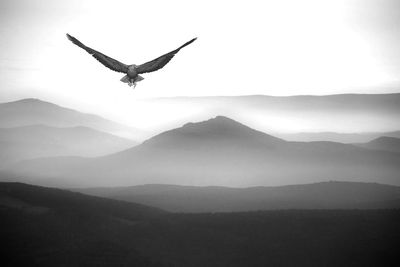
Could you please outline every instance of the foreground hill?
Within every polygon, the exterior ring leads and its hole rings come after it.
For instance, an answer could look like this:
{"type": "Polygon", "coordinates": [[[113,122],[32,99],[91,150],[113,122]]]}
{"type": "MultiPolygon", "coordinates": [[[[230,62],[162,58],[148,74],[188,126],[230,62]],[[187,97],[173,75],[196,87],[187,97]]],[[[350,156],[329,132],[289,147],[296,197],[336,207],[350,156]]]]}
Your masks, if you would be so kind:
{"type": "Polygon", "coordinates": [[[228,118],[220,116],[203,122],[186,124],[182,127],[162,133],[133,148],[112,155],[91,159],[72,157],[49,158],[26,161],[14,166],[6,171],[22,177],[29,177],[31,182],[39,184],[74,187],[122,186],[146,184],[171,184],[205,186],[211,185],[240,187],[259,186],[268,186],[311,183],[334,180],[366,182],[375,182],[396,185],[400,185],[398,173],[400,172],[400,155],[384,151],[371,150],[348,144],[329,142],[288,142],[255,130],[228,118]]]}
{"type": "Polygon", "coordinates": [[[99,188],[77,189],[76,190],[87,194],[145,204],[175,212],[229,212],[286,209],[381,209],[400,208],[400,187],[377,184],[345,182],[325,182],[315,184],[282,186],[278,187],[254,187],[248,188],[208,187],[181,186],[175,185],[148,185],[114,188],[99,188]]]}
{"type": "Polygon", "coordinates": [[[42,187],[19,183],[0,183],[0,194],[1,198],[0,205],[4,208],[16,208],[28,213],[37,210],[44,214],[60,210],[66,211],[70,210],[91,216],[100,216],[111,217],[115,219],[138,220],[164,213],[162,210],[143,205],[108,199],[90,196],[79,193],[59,189],[42,187]]]}
{"type": "Polygon", "coordinates": [[[0,235],[4,246],[1,253],[2,261],[10,266],[138,266],[153,266],[150,259],[144,257],[134,249],[123,247],[116,240],[120,238],[117,228],[137,224],[152,217],[161,215],[163,211],[142,205],[87,196],[80,194],[56,189],[40,187],[16,183],[0,183],[0,235]]]}
{"type": "Polygon", "coordinates": [[[397,259],[397,245],[400,238],[398,227],[400,220],[400,212],[396,210],[380,211],[305,211],[297,210],[263,212],[198,214],[170,214],[145,206],[88,196],[61,190],[14,183],[0,183],[0,236],[4,245],[0,253],[3,262],[11,266],[191,266],[229,267],[242,266],[388,266],[397,259]]]}
{"type": "Polygon", "coordinates": [[[138,130],[105,119],[96,115],[83,113],[47,102],[36,99],[21,99],[23,100],[5,103],[0,103],[0,127],[4,128],[8,128],[33,125],[46,125],[56,127],[71,127],[82,126],[92,128],[101,131],[128,138],[135,140],[138,134],[138,130]]]}
{"type": "Polygon", "coordinates": [[[126,149],[137,144],[133,141],[85,127],[60,128],[41,125],[32,125],[13,128],[0,128],[0,168],[12,163],[23,160],[42,157],[67,156],[77,156],[88,157],[101,156],[126,149]]]}

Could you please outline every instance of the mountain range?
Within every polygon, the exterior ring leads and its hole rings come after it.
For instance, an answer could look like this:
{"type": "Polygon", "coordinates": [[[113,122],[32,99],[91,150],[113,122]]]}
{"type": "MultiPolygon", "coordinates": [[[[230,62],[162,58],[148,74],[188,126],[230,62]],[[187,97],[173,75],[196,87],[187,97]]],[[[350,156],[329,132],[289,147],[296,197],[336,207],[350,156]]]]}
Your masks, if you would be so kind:
{"type": "Polygon", "coordinates": [[[400,140],[395,132],[384,132],[400,128],[395,118],[399,111],[397,94],[370,96],[349,95],[318,97],[248,97],[228,98],[212,103],[213,112],[235,106],[234,120],[225,116],[217,116],[203,121],[186,123],[197,119],[184,110],[185,124],[158,134],[139,144],[131,140],[141,132],[94,115],[86,114],[36,99],[27,99],[0,105],[0,182],[0,193],[0,234],[3,247],[0,251],[2,262],[11,266],[290,266],[388,266],[398,259],[396,245],[400,237],[398,226],[400,219],[400,140]],[[350,136],[338,134],[338,143],[325,140],[325,132],[317,133],[316,138],[323,137],[323,141],[300,140],[290,141],[266,130],[262,125],[280,125],[281,114],[288,117],[287,124],[296,129],[311,120],[309,125],[357,127],[363,124],[376,132],[361,129],[361,133],[350,136]],[[65,188],[58,189],[36,185],[65,188]]]}
{"type": "Polygon", "coordinates": [[[164,132],[135,147],[113,154],[97,158],[59,157],[23,161],[5,171],[21,177],[29,177],[29,182],[54,186],[77,187],[124,186],[146,184],[169,184],[203,186],[232,186],[236,187],[269,186],[310,183],[334,180],[361,182],[375,182],[400,186],[399,174],[400,168],[400,154],[381,150],[375,150],[354,145],[331,142],[289,142],[250,128],[238,122],[222,116],[219,116],[206,121],[197,123],[188,123],[181,127],[164,132]]]}
{"type": "Polygon", "coordinates": [[[140,135],[140,131],[105,119],[96,115],[82,113],[77,111],[37,99],[22,99],[22,100],[0,104],[0,169],[20,161],[29,159],[62,156],[70,156],[93,157],[106,155],[130,148],[136,145],[137,141],[132,140],[131,138],[140,135]],[[125,138],[120,136],[127,136],[130,138],[125,138]]]}

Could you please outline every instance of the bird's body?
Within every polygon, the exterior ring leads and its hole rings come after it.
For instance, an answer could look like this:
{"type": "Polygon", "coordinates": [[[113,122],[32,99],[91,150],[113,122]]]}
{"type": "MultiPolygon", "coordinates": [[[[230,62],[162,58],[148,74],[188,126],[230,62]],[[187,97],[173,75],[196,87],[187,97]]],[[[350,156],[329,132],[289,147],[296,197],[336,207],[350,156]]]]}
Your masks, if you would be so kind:
{"type": "Polygon", "coordinates": [[[129,66],[128,67],[127,75],[122,78],[121,81],[123,82],[127,82],[129,86],[133,86],[132,85],[136,86],[136,83],[144,79],[144,78],[139,75],[137,71],[137,65],[133,64],[129,66]]]}
{"type": "Polygon", "coordinates": [[[127,74],[129,78],[133,79],[137,77],[138,75],[138,73],[136,69],[138,67],[135,65],[131,65],[128,68],[128,70],[127,74]]]}
{"type": "Polygon", "coordinates": [[[164,67],[174,56],[177,53],[184,47],[194,42],[197,38],[193,39],[176,49],[153,60],[140,65],[130,64],[132,65],[127,65],[118,61],[99,52],[91,48],[86,46],[74,37],[68,34],[67,33],[67,38],[76,45],[85,50],[105,66],[114,71],[121,72],[127,74],[119,80],[126,83],[130,86],[136,86],[136,83],[144,79],[140,74],[151,72],[158,70],[164,67]]]}

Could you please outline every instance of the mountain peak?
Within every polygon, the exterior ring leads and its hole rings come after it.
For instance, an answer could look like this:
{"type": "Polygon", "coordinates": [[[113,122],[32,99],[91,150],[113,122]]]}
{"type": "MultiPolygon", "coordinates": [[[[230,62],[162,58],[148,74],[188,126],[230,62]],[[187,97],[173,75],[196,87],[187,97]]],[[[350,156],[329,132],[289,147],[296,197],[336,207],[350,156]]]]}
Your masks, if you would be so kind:
{"type": "Polygon", "coordinates": [[[224,116],[217,116],[215,117],[205,121],[197,122],[191,122],[184,124],[182,128],[199,127],[197,126],[204,127],[205,125],[209,127],[211,126],[226,127],[228,126],[237,127],[239,126],[248,127],[234,120],[224,116]]]}
{"type": "Polygon", "coordinates": [[[239,123],[239,122],[227,117],[219,115],[220,116],[217,116],[208,120],[208,122],[227,123],[230,124],[239,124],[244,126],[243,124],[239,123]]]}
{"type": "Polygon", "coordinates": [[[209,120],[224,121],[228,121],[238,123],[238,122],[225,116],[219,115],[217,116],[214,118],[213,118],[209,120]]]}

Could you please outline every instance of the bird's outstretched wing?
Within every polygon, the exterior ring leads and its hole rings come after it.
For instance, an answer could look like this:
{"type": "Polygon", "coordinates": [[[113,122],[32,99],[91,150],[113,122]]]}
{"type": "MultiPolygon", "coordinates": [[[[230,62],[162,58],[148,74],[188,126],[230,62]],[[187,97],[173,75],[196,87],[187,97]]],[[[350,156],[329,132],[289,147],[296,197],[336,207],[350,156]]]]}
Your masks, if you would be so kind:
{"type": "Polygon", "coordinates": [[[101,63],[105,66],[114,71],[118,72],[127,73],[128,69],[127,65],[118,61],[99,52],[91,48],[86,46],[74,37],[68,34],[66,34],[68,39],[73,43],[86,51],[90,54],[101,63]]]}
{"type": "Polygon", "coordinates": [[[187,42],[178,48],[153,60],[140,65],[136,69],[139,74],[144,73],[152,72],[158,70],[162,68],[173,58],[175,54],[179,52],[180,50],[181,49],[195,41],[198,38],[195,38],[187,42]]]}

